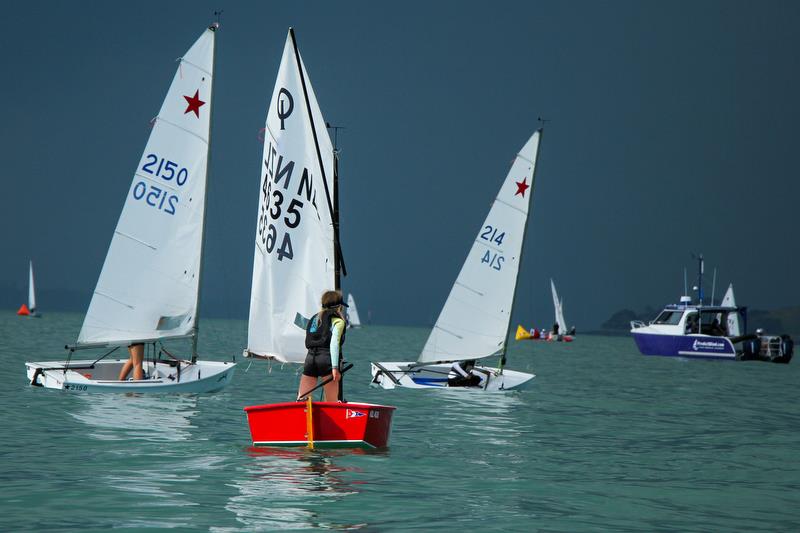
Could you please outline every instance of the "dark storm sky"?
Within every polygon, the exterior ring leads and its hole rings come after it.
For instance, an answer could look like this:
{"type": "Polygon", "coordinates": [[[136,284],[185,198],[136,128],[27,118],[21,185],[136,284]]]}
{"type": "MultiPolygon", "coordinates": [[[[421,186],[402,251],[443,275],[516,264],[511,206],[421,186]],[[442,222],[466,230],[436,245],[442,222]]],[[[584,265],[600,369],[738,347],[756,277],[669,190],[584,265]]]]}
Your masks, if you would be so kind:
{"type": "Polygon", "coordinates": [[[708,273],[719,267],[718,288],[733,281],[739,302],[763,309],[797,305],[798,120],[800,116],[800,2],[426,2],[217,2],[17,2],[4,4],[0,48],[3,120],[0,129],[2,253],[0,283],[25,286],[29,256],[36,262],[39,289],[73,289],[87,306],[133,174],[149,133],[149,120],[158,112],[179,58],[212,20],[214,9],[224,9],[217,41],[216,85],[203,295],[205,316],[247,316],[261,155],[258,130],[262,128],[288,26],[296,27],[299,44],[326,120],[348,128],[340,133],[342,238],[349,274],[343,286],[355,294],[363,317],[370,308],[377,323],[428,324],[435,319],[516,151],[539,125],[537,117],[547,117],[517,299],[517,318],[530,326],[552,324],[551,276],[564,297],[567,322],[592,330],[616,310],[675,301],[682,291],[684,265],[694,274],[690,252],[705,253],[708,273]]]}

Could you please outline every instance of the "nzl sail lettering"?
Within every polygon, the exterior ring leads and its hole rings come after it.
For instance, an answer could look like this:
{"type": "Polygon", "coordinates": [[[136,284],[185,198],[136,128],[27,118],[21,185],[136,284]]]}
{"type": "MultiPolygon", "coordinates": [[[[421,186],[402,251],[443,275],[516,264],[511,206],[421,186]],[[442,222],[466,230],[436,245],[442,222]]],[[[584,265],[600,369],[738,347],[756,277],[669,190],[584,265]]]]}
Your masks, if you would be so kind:
{"type": "Polygon", "coordinates": [[[142,201],[151,207],[169,215],[175,215],[179,200],[180,189],[187,183],[189,176],[188,170],[177,162],[172,161],[153,153],[149,153],[144,156],[140,169],[140,175],[144,178],[134,184],[132,191],[132,195],[135,200],[142,201]]]}
{"type": "Polygon", "coordinates": [[[264,165],[264,175],[262,181],[258,226],[257,243],[267,253],[275,253],[279,261],[290,260],[294,258],[291,236],[292,231],[298,228],[303,220],[302,215],[304,206],[308,204],[312,205],[318,218],[320,218],[316,202],[316,190],[313,186],[313,176],[308,168],[302,167],[302,172],[295,162],[278,153],[276,145],[270,140],[264,165]]]}

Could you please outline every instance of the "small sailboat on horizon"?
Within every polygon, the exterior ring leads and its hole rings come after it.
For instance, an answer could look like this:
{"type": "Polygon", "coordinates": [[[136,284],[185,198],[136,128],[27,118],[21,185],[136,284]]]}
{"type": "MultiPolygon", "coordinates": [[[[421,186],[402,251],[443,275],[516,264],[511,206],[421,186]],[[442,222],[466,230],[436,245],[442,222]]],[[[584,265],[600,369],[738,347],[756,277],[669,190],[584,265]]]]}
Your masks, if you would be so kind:
{"type": "Polygon", "coordinates": [[[499,391],[523,387],[535,377],[531,374],[505,369],[508,337],[532,196],[542,129],[531,136],[516,156],[483,224],[474,241],[467,257],[422,351],[416,362],[375,362],[371,364],[372,384],[389,390],[396,387],[421,388],[448,388],[448,377],[453,363],[499,356],[500,362],[497,368],[475,365],[471,371],[473,376],[481,376],[481,385],[457,388],[468,390],[499,391]]]}
{"type": "Polygon", "coordinates": [[[29,263],[29,285],[28,304],[22,304],[17,313],[17,315],[33,318],[41,318],[42,315],[38,311],[36,300],[34,280],[34,274],[32,260],[29,263]]]}
{"type": "Polygon", "coordinates": [[[566,342],[574,341],[575,329],[574,325],[568,332],[563,311],[563,299],[559,297],[552,277],[550,280],[551,290],[554,306],[555,318],[554,327],[550,331],[538,330],[534,327],[529,331],[519,324],[515,336],[515,340],[540,340],[566,342]]]}
{"type": "Polygon", "coordinates": [[[70,352],[66,361],[26,362],[27,375],[31,385],[77,392],[209,392],[221,389],[232,380],[235,362],[198,361],[197,345],[211,117],[216,23],[209,26],[181,59],[134,175],[89,307],[76,342],[66,347],[70,352]],[[109,358],[118,348],[144,343],[150,355],[143,360],[145,379],[119,380],[120,371],[127,360],[109,358]],[[191,339],[191,360],[175,357],[162,344],[167,339],[191,339]],[[101,348],[109,350],[95,359],[73,360],[74,351],[101,348]]]}
{"type": "Polygon", "coordinates": [[[347,323],[349,328],[360,328],[362,324],[358,313],[354,297],[353,297],[352,293],[349,293],[347,299],[347,323]]]}

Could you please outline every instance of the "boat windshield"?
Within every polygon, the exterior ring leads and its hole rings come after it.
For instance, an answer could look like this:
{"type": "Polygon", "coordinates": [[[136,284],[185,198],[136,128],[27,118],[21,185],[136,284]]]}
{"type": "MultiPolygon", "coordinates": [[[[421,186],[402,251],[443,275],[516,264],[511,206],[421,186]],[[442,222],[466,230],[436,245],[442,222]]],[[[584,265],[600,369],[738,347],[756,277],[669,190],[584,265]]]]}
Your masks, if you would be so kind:
{"type": "Polygon", "coordinates": [[[652,322],[655,324],[678,325],[683,315],[683,311],[671,311],[665,310],[652,322]]]}

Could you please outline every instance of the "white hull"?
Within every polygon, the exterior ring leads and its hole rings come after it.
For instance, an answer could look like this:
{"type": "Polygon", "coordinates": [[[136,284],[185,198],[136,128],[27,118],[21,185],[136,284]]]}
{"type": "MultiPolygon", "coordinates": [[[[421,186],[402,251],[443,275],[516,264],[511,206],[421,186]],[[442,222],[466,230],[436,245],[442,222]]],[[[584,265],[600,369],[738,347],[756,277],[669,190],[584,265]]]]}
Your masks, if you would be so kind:
{"type": "Polygon", "coordinates": [[[213,392],[221,389],[231,381],[235,368],[235,362],[199,361],[193,364],[187,362],[145,361],[143,365],[146,379],[136,381],[132,380],[121,381],[117,380],[121,367],[127,360],[104,360],[96,363],[92,360],[72,360],[65,371],[66,361],[29,362],[25,364],[30,385],[75,392],[114,392],[171,393],[192,393],[213,392]]]}
{"type": "Polygon", "coordinates": [[[476,365],[474,371],[484,373],[488,378],[481,387],[447,387],[447,376],[451,368],[451,364],[428,364],[424,365],[414,362],[380,362],[371,364],[372,385],[388,389],[399,387],[422,389],[478,390],[489,392],[495,392],[514,389],[518,390],[530,384],[535,375],[506,369],[502,370],[476,365]]]}

